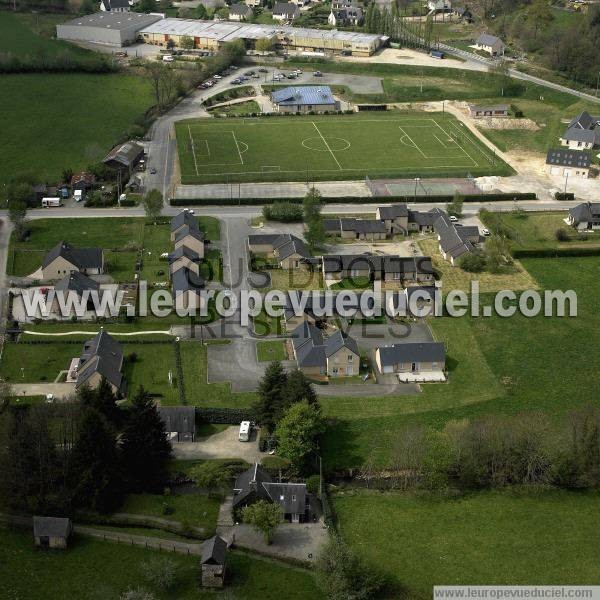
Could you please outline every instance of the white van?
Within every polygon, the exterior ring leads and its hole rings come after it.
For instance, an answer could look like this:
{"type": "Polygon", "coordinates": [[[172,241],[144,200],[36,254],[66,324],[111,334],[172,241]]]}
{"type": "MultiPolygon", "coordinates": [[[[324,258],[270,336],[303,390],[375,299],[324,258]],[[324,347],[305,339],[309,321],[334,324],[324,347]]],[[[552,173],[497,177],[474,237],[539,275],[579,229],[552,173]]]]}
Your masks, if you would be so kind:
{"type": "Polygon", "coordinates": [[[80,202],[83,198],[83,190],[78,189],[74,191],[74,195],[73,196],[76,202],[80,202]]]}
{"type": "Polygon", "coordinates": [[[56,197],[47,197],[42,199],[42,207],[46,208],[53,207],[58,207],[62,206],[62,203],[60,198],[56,197]]]}
{"type": "Polygon", "coordinates": [[[173,56],[171,55],[164,55],[162,58],[163,62],[173,62],[174,60],[173,56]]]}
{"type": "Polygon", "coordinates": [[[244,442],[245,442],[249,441],[250,437],[251,429],[251,425],[249,421],[242,421],[240,425],[239,436],[239,441],[244,442]]]}

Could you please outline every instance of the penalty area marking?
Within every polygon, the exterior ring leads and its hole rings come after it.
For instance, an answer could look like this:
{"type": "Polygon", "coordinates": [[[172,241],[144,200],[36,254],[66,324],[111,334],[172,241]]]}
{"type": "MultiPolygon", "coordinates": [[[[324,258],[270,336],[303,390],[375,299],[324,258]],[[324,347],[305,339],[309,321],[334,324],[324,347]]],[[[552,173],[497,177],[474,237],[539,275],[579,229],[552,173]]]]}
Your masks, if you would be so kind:
{"type": "Polygon", "coordinates": [[[234,131],[232,129],[231,133],[232,135],[237,149],[241,164],[244,165],[244,163],[241,151],[240,152],[240,147],[234,131]]]}
{"type": "MultiPolygon", "coordinates": [[[[405,137],[411,142],[415,149],[417,149],[420,154],[426,159],[428,158],[423,152],[417,144],[412,139],[401,126],[398,126],[403,135],[403,137],[405,137]]],[[[403,139],[402,137],[401,140],[403,139]]]]}

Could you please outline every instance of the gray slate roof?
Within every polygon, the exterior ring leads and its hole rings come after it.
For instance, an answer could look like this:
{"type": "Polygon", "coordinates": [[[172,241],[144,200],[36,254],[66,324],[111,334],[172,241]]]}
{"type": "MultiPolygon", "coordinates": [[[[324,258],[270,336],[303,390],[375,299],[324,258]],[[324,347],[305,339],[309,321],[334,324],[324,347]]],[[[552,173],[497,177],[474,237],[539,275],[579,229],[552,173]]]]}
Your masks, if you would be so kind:
{"type": "Polygon", "coordinates": [[[415,257],[402,257],[395,255],[362,255],[323,255],[323,265],[325,273],[337,273],[341,271],[348,271],[353,269],[370,271],[370,273],[387,274],[399,273],[405,275],[414,273],[429,274],[433,274],[434,272],[430,257],[419,256],[415,257]]]}
{"type": "Polygon", "coordinates": [[[476,44],[484,46],[494,46],[499,42],[503,45],[505,44],[497,37],[487,33],[483,33],[476,39],[476,44]]]}
{"type": "Polygon", "coordinates": [[[325,343],[325,353],[328,358],[340,350],[345,348],[357,355],[360,356],[358,345],[355,339],[338,330],[328,338],[325,343]]]}
{"type": "Polygon", "coordinates": [[[33,525],[34,537],[54,537],[65,538],[69,536],[71,528],[71,523],[69,518],[34,516],[33,519],[33,525]]]}
{"type": "Polygon", "coordinates": [[[272,12],[273,15],[282,15],[286,17],[284,18],[291,19],[295,18],[301,13],[297,5],[290,3],[285,3],[277,2],[274,6],[272,12]]]}
{"type": "Polygon", "coordinates": [[[202,242],[204,241],[204,233],[197,229],[188,225],[183,225],[177,234],[174,241],[177,243],[187,237],[190,236],[202,242]]]}
{"type": "MultiPolygon", "coordinates": [[[[142,146],[134,142],[127,142],[117,146],[110,151],[107,156],[103,159],[103,163],[116,163],[121,166],[128,168],[133,167],[138,160],[143,156],[144,150],[142,146]]],[[[110,0],[111,9],[117,7],[129,7],[128,0],[110,0]]]]}
{"type": "Polygon", "coordinates": [[[405,203],[401,204],[398,204],[387,207],[378,207],[380,218],[386,220],[392,220],[399,217],[404,217],[409,215],[409,210],[406,204],[405,203]]]}
{"type": "Polygon", "coordinates": [[[248,236],[248,241],[250,245],[271,245],[281,261],[294,254],[298,254],[303,257],[307,258],[311,256],[310,252],[304,241],[293,235],[288,233],[286,234],[260,234],[248,236]]]}
{"type": "Polygon", "coordinates": [[[170,432],[195,434],[195,408],[190,406],[162,406],[157,408],[160,416],[165,425],[165,431],[170,432]]]}
{"type": "Polygon", "coordinates": [[[53,262],[56,258],[61,257],[79,269],[101,269],[103,266],[103,250],[100,248],[77,248],[72,246],[67,242],[61,241],[53,248],[47,252],[42,262],[42,267],[45,268],[53,262]]]}
{"type": "Polygon", "coordinates": [[[353,231],[357,233],[386,233],[385,223],[380,220],[348,218],[337,218],[333,219],[324,219],[325,232],[349,231],[353,231]]]}
{"type": "Polygon", "coordinates": [[[546,164],[568,167],[589,168],[591,164],[591,156],[590,152],[565,149],[550,149],[547,154],[546,164]]]}
{"type": "Polygon", "coordinates": [[[305,321],[292,332],[292,342],[297,362],[299,367],[326,367],[326,358],[325,347],[322,333],[318,328],[305,321]]]}
{"type": "Polygon", "coordinates": [[[200,275],[196,275],[194,272],[187,268],[183,268],[176,271],[172,274],[172,286],[173,290],[176,294],[191,291],[195,292],[199,294],[201,289],[205,286],[205,279],[200,275]]]}
{"type": "Polygon", "coordinates": [[[124,381],[121,371],[123,360],[123,354],[120,344],[109,334],[102,330],[90,340],[84,343],[83,349],[80,357],[76,387],[84,385],[91,376],[97,372],[110,383],[119,389],[123,389],[124,381]]]}
{"type": "Polygon", "coordinates": [[[189,211],[183,211],[175,215],[171,220],[171,233],[177,230],[187,224],[191,229],[199,230],[198,221],[189,211]]]}
{"type": "Polygon", "coordinates": [[[226,560],[227,543],[224,539],[217,535],[205,541],[203,547],[201,563],[202,564],[224,565],[226,560]]]}
{"type": "Polygon", "coordinates": [[[306,507],[306,484],[302,483],[278,483],[273,482],[269,483],[262,483],[271,500],[281,506],[284,514],[304,514],[306,507]]]}
{"type": "Polygon", "coordinates": [[[434,229],[439,238],[440,245],[443,251],[455,259],[467,253],[473,252],[475,248],[469,239],[471,226],[463,227],[456,227],[445,212],[440,211],[437,218],[434,222],[434,229]]]}
{"type": "Polygon", "coordinates": [[[572,119],[562,138],[569,141],[575,141],[585,143],[590,143],[596,146],[600,145],[600,116],[592,116],[586,111],[584,111],[572,119]]]}
{"type": "Polygon", "coordinates": [[[585,202],[574,207],[569,210],[569,214],[572,218],[574,224],[576,225],[582,222],[600,221],[600,203],[585,202]]]}
{"type": "Polygon", "coordinates": [[[232,4],[229,8],[229,15],[238,15],[246,17],[253,14],[252,8],[246,4],[240,3],[232,4]]]}
{"type": "Polygon", "coordinates": [[[64,293],[69,292],[74,292],[81,297],[85,291],[98,291],[100,288],[100,284],[88,277],[78,272],[72,272],[56,283],[54,287],[55,291],[64,293]]]}
{"type": "Polygon", "coordinates": [[[169,263],[173,263],[181,258],[186,257],[192,261],[196,262],[200,261],[200,255],[194,250],[183,244],[177,248],[171,253],[169,254],[168,259],[169,263]]]}
{"type": "Polygon", "coordinates": [[[440,363],[445,361],[445,348],[443,343],[439,342],[409,342],[379,347],[379,353],[382,366],[392,366],[399,363],[418,362],[438,362],[440,363]]]}

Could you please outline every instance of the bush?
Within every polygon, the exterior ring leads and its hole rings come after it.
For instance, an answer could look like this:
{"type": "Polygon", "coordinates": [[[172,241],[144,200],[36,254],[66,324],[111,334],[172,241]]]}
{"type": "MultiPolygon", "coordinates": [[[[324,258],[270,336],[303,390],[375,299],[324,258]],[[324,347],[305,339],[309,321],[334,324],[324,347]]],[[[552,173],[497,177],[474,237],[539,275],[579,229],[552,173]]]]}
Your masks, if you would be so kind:
{"type": "Polygon", "coordinates": [[[160,590],[168,590],[173,587],[175,582],[177,567],[176,563],[171,559],[167,557],[153,557],[148,560],[141,563],[141,569],[145,580],[150,584],[160,590]]]}
{"type": "Polygon", "coordinates": [[[162,514],[166,516],[174,514],[175,510],[171,505],[165,502],[162,506],[162,514]]]}
{"type": "Polygon", "coordinates": [[[280,470],[285,471],[289,468],[291,464],[289,460],[282,457],[276,456],[265,456],[261,461],[261,466],[265,468],[268,471],[276,473],[280,470]]]}
{"type": "Polygon", "coordinates": [[[317,495],[320,490],[320,483],[321,477],[315,474],[311,476],[306,480],[306,484],[307,490],[310,494],[317,495]]]}
{"type": "Polygon", "coordinates": [[[564,228],[560,228],[555,231],[555,239],[560,242],[565,242],[569,240],[570,238],[569,234],[564,228]]]}
{"type": "Polygon", "coordinates": [[[554,196],[556,200],[567,201],[573,200],[575,199],[575,195],[574,193],[566,192],[568,193],[562,192],[555,192],[554,196]]]}
{"type": "Polygon", "coordinates": [[[127,356],[127,362],[132,363],[136,363],[138,359],[138,357],[137,353],[133,352],[127,356]]]}
{"type": "Polygon", "coordinates": [[[486,264],[486,260],[484,254],[480,252],[473,252],[464,255],[459,258],[458,263],[459,267],[463,270],[467,272],[477,273],[482,272],[485,268],[486,264]]]}
{"type": "Polygon", "coordinates": [[[271,205],[268,205],[263,208],[263,215],[266,220],[269,220],[283,222],[299,222],[303,220],[303,210],[301,205],[288,202],[277,202],[271,205]]]}

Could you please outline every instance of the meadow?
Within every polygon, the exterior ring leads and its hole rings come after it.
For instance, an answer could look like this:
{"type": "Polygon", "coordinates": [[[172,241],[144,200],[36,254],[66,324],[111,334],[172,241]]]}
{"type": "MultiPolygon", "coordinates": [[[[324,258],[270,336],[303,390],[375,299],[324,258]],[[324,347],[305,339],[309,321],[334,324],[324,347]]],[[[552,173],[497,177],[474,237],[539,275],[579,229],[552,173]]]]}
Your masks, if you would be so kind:
{"type": "Polygon", "coordinates": [[[212,121],[188,120],[176,124],[177,140],[183,183],[230,181],[337,179],[359,178],[368,175],[372,177],[402,177],[417,173],[423,176],[508,174],[510,169],[481,144],[453,117],[439,113],[415,113],[367,114],[323,117],[319,116],[261,119],[232,119],[212,121]]]}
{"type": "Polygon", "coordinates": [[[389,597],[432,598],[432,585],[502,585],[553,584],[574,585],[597,584],[600,579],[600,567],[596,559],[596,542],[589,534],[591,524],[596,520],[599,498],[598,493],[591,493],[550,490],[541,491],[513,490],[482,492],[451,498],[438,498],[424,494],[399,493],[362,490],[335,494],[334,505],[343,539],[371,565],[389,578],[391,586],[403,591],[389,597]]]}
{"type": "MultiPolygon", "coordinates": [[[[198,588],[198,557],[169,554],[177,569],[176,583],[171,591],[156,591],[143,580],[141,563],[154,557],[166,555],[146,549],[75,536],[67,552],[45,552],[34,548],[30,531],[0,529],[3,542],[0,552],[0,575],[3,593],[10,598],[43,598],[50,600],[73,598],[92,600],[103,598],[117,598],[129,588],[144,587],[153,593],[158,600],[215,598],[215,592],[198,588]]],[[[228,554],[228,594],[249,600],[278,600],[283,597],[293,600],[315,600],[322,597],[316,587],[313,576],[308,572],[290,568],[269,560],[253,558],[244,553],[235,551],[228,554]]]]}

